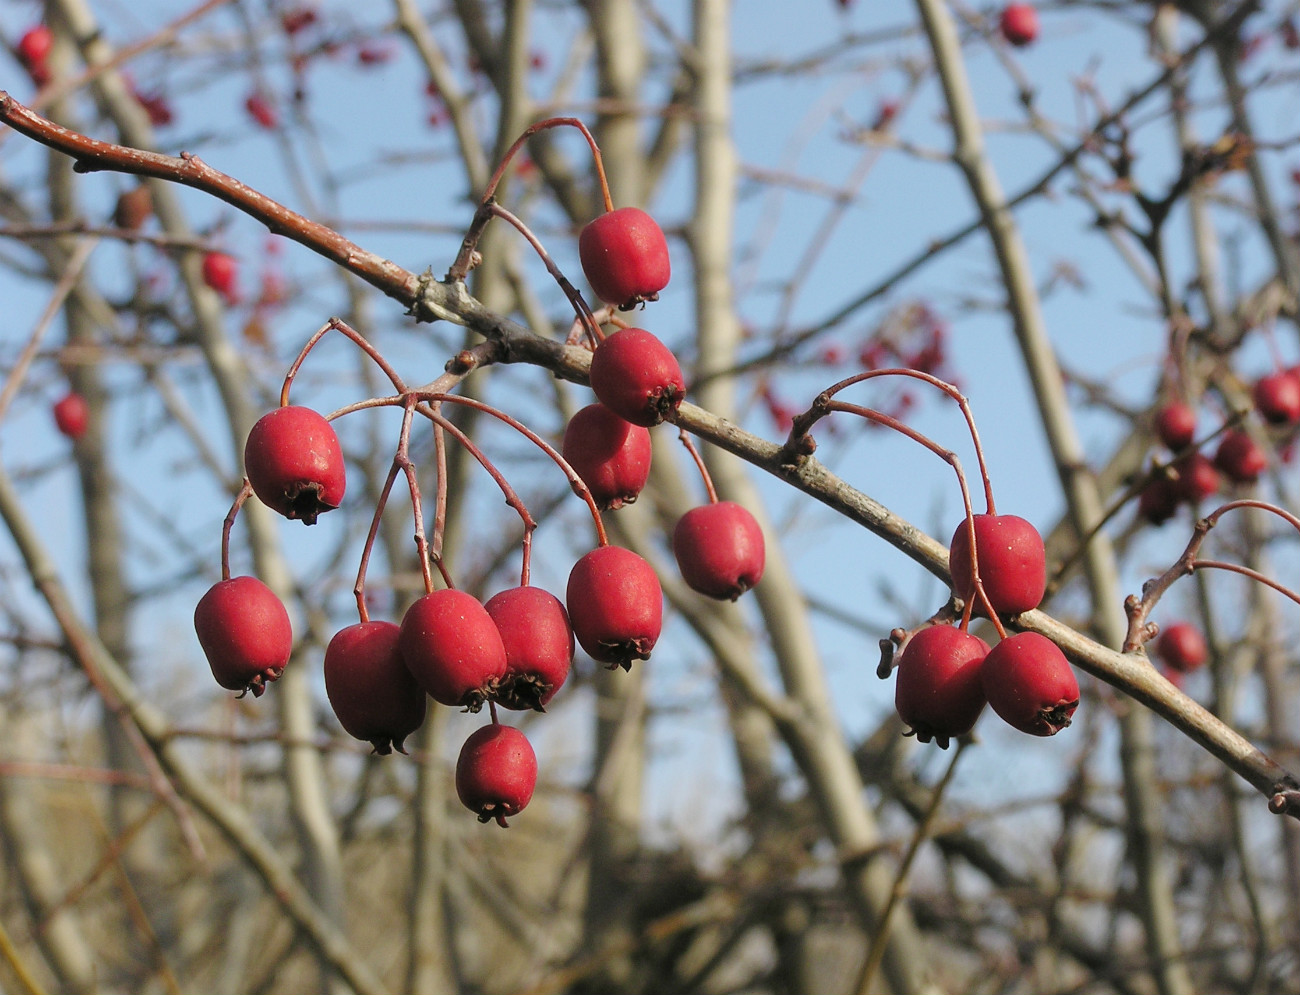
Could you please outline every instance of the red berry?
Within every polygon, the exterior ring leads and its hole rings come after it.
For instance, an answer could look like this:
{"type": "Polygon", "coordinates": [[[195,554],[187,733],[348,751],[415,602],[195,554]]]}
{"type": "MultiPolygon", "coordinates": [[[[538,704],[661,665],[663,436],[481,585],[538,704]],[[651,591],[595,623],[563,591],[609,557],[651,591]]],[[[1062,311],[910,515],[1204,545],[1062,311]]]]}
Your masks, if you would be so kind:
{"type": "Polygon", "coordinates": [[[362,45],[357,51],[357,60],[359,65],[369,67],[386,63],[394,56],[394,49],[387,44],[373,43],[362,45]]]}
{"type": "Polygon", "coordinates": [[[562,455],[588,487],[596,504],[602,509],[615,509],[634,502],[648,480],[653,446],[647,427],[633,424],[615,414],[603,405],[597,403],[586,406],[573,415],[566,428],[562,445],[562,455]]]}
{"type": "Polygon", "coordinates": [[[88,404],[83,396],[74,391],[67,394],[53,405],[52,412],[58,430],[66,436],[75,440],[84,434],[88,426],[90,413],[88,404]]]}
{"type": "Polygon", "coordinates": [[[175,118],[175,112],[167,98],[157,93],[146,94],[133,89],[133,94],[136,100],[146,112],[151,124],[156,127],[164,127],[171,124],[175,118]]]}
{"type": "Polygon", "coordinates": [[[403,740],[422,725],[426,712],[426,695],[404,663],[398,644],[400,628],[387,620],[351,624],[334,635],[326,650],[323,668],[327,697],[344,730],[354,738],[372,743],[376,754],[387,755],[395,749],[404,754],[403,740]]]}
{"type": "Polygon", "coordinates": [[[649,657],[662,628],[662,592],[657,576],[648,562],[629,550],[614,546],[604,546],[591,551],[580,558],[571,570],[565,598],[576,639],[596,662],[630,669],[632,661],[649,657]]]}
{"type": "Polygon", "coordinates": [[[1208,651],[1205,639],[1201,632],[1193,626],[1184,622],[1176,622],[1162,629],[1155,642],[1155,654],[1169,668],[1180,673],[1191,672],[1201,667],[1207,661],[1208,651]]]}
{"type": "Polygon", "coordinates": [[[477,815],[480,822],[494,820],[503,827],[507,826],[506,817],[515,815],[525,807],[531,799],[537,781],[537,763],[535,753],[523,733],[513,727],[494,723],[475,731],[463,745],[457,762],[455,778],[457,794],[462,803],[477,815]]]}
{"type": "Polygon", "coordinates": [[[216,251],[206,253],[202,261],[202,277],[207,286],[218,293],[229,302],[233,302],[237,296],[236,282],[237,266],[233,257],[225,253],[216,251]]]}
{"type": "MultiPolygon", "coordinates": [[[[1045,548],[1040,535],[1031,523],[1016,515],[974,515],[980,578],[992,606],[1000,614],[1015,615],[1038,607],[1045,593],[1046,581],[1045,548]]],[[[953,534],[949,554],[954,593],[965,601],[974,593],[968,526],[964,518],[953,534]]],[[[983,604],[976,602],[975,611],[981,611],[983,604]]]]}
{"type": "Polygon", "coordinates": [[[582,268],[598,300],[629,310],[644,301],[657,300],[659,292],[670,280],[670,263],[667,242],[661,229],[651,216],[638,208],[624,207],[599,216],[584,226],[579,237],[579,251],[582,268]]]}
{"type": "Polygon", "coordinates": [[[16,54],[37,86],[42,86],[49,82],[51,76],[47,60],[53,47],[54,39],[52,31],[45,24],[39,24],[23,34],[16,46],[16,54]]]}
{"type": "Polygon", "coordinates": [[[1000,19],[1000,30],[1006,41],[1017,47],[1029,45],[1036,39],[1039,29],[1038,15],[1034,7],[1027,3],[1010,3],[1003,9],[1000,19]]]}
{"type": "Polygon", "coordinates": [[[454,589],[441,589],[422,596],[408,608],[400,627],[400,646],[403,659],[417,681],[434,700],[442,704],[478,711],[484,701],[496,694],[498,683],[506,673],[507,663],[505,647],[495,624],[483,605],[470,594],[454,589]]]}
{"type": "Polygon", "coordinates": [[[615,414],[636,425],[653,426],[678,409],[685,393],[684,379],[679,364],[670,350],[650,332],[639,328],[624,328],[606,337],[593,352],[589,374],[590,384],[598,399],[615,414]]]}
{"type": "Polygon", "coordinates": [[[282,27],[286,34],[293,35],[298,33],[317,22],[318,16],[317,10],[313,6],[307,5],[301,5],[284,11],[281,16],[282,27]]]}
{"type": "Polygon", "coordinates": [[[1164,405],[1158,412],[1155,419],[1155,430],[1162,443],[1171,450],[1176,451],[1182,450],[1191,444],[1195,436],[1196,420],[1196,412],[1191,406],[1178,400],[1164,405]]]}
{"type": "Polygon", "coordinates": [[[252,119],[261,127],[269,130],[277,127],[279,122],[279,116],[271,100],[263,92],[257,91],[247,97],[245,103],[246,110],[252,119]]]}
{"type": "Polygon", "coordinates": [[[1176,496],[1181,500],[1194,505],[1212,496],[1219,489],[1220,477],[1213,462],[1200,452],[1195,452],[1172,464],[1176,476],[1173,483],[1176,496]]]}
{"type": "Polygon", "coordinates": [[[541,588],[522,586],[501,591],[487,601],[484,607],[499,631],[506,655],[506,672],[500,683],[497,700],[505,708],[543,710],[568,676],[575,653],[575,640],[566,609],[558,598],[541,588]]]}
{"type": "Polygon", "coordinates": [[[1268,459],[1265,453],[1245,431],[1235,429],[1227,432],[1222,439],[1214,457],[1214,464],[1235,483],[1243,484],[1254,483],[1268,466],[1268,459]]]}
{"type": "Polygon", "coordinates": [[[983,710],[986,700],[980,676],[981,664],[991,649],[982,639],[953,626],[935,625],[920,630],[906,643],[898,659],[895,699],[897,713],[923,743],[935,739],[945,749],[949,740],[969,732],[983,710]]]}
{"type": "Polygon", "coordinates": [[[312,526],[320,514],[335,509],[341,504],[346,488],[345,464],[339,440],[330,423],[313,409],[297,406],[285,406],[263,415],[250,431],[245,448],[245,471],[255,494],[264,504],[290,519],[299,519],[312,526]]]}
{"type": "Polygon", "coordinates": [[[694,508],[684,514],[676,524],[672,539],[672,546],[681,573],[688,586],[700,593],[719,600],[735,600],[761,580],[765,563],[765,546],[762,530],[752,514],[740,505],[729,501],[721,501],[694,508]]]}
{"type": "Polygon", "coordinates": [[[121,228],[132,231],[139,230],[153,213],[151,191],[146,185],[140,185],[123,192],[119,197],[116,203],[113,216],[114,224],[121,228]]]}
{"type": "Polygon", "coordinates": [[[1253,398],[1256,409],[1267,422],[1278,425],[1288,425],[1300,422],[1300,375],[1291,370],[1284,370],[1260,378],[1255,384],[1253,390],[1253,398]]]}
{"type": "Polygon", "coordinates": [[[1079,701],[1079,688],[1073,671],[1061,650],[1050,640],[1036,632],[1022,632],[1004,639],[988,653],[980,670],[983,688],[989,703],[996,713],[1012,726],[1031,735],[1050,736],[1068,726],[1079,701]]]}
{"type": "Polygon", "coordinates": [[[279,679],[289,659],[292,648],[292,631],[287,611],[277,596],[262,581],[250,576],[240,576],[216,583],[201,599],[195,609],[194,622],[199,641],[218,684],[224,688],[261,696],[267,683],[279,679]]]}
{"type": "Polygon", "coordinates": [[[1138,514],[1153,525],[1160,525],[1172,518],[1180,501],[1180,495],[1176,482],[1162,476],[1151,479],[1140,492],[1138,503],[1138,514]]]}

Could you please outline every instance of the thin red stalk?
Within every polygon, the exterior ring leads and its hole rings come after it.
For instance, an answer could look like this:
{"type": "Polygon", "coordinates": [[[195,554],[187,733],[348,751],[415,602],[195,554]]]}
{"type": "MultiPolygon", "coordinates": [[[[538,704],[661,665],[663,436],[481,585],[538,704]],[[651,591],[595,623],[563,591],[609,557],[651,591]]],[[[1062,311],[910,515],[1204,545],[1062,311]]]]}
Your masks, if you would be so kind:
{"type": "Polygon", "coordinates": [[[364,586],[369,560],[377,535],[383,512],[397,476],[401,469],[399,461],[395,458],[385,483],[378,498],[372,521],[361,556],[357,577],[353,590],[356,600],[361,623],[369,622],[368,610],[365,599],[364,586]]]}
{"type": "Polygon", "coordinates": [[[236,498],[223,523],[221,546],[221,568],[223,581],[230,579],[229,549],[231,533],[235,519],[242,505],[252,494],[252,486],[245,476],[241,489],[236,498]]]}
{"type": "MultiPolygon", "coordinates": [[[[430,549],[430,555],[447,587],[456,588],[444,563],[442,553],[446,525],[448,502],[447,463],[444,431],[440,423],[434,422],[434,437],[436,472],[435,509],[434,534],[430,549]]],[[[416,395],[411,395],[414,400],[416,395]]],[[[436,410],[436,405],[432,406],[436,410]]]]}
{"type": "Polygon", "coordinates": [[[415,540],[420,561],[422,577],[426,594],[433,592],[433,584],[429,561],[429,549],[426,535],[419,487],[414,465],[409,458],[409,436],[415,405],[413,399],[408,399],[405,406],[395,463],[401,467],[405,474],[411,498],[415,530],[415,540]]]}
{"type": "Polygon", "coordinates": [[[679,439],[690,454],[704,482],[710,505],[718,502],[716,491],[710,475],[704,462],[697,448],[684,429],[679,429],[679,439]]]}
{"type": "Polygon", "coordinates": [[[401,378],[376,349],[358,332],[340,318],[334,316],[312,335],[302,348],[285,376],[280,397],[280,407],[288,406],[291,384],[308,354],[329,330],[337,330],[349,338],[365,352],[381,369],[399,392],[405,392],[407,388],[401,378]]]}
{"type": "Polygon", "coordinates": [[[1212,568],[1234,572],[1259,582],[1285,596],[1294,602],[1300,604],[1300,595],[1276,581],[1257,571],[1242,565],[1223,561],[1194,559],[1190,564],[1192,570],[1212,568]]]}

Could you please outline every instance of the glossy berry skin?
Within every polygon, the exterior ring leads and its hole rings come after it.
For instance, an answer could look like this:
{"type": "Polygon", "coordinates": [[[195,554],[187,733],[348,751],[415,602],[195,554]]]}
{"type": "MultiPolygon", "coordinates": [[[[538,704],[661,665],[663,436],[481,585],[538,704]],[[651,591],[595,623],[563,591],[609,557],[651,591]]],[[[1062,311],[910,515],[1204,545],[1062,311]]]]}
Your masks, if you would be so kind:
{"type": "Polygon", "coordinates": [[[1032,735],[1049,737],[1068,726],[1079,701],[1079,688],[1073,671],[1061,650],[1050,640],[1036,632],[1021,632],[1003,640],[989,652],[980,669],[982,684],[989,704],[998,715],[1015,728],[1032,735]]]}
{"type": "MultiPolygon", "coordinates": [[[[1040,535],[1031,523],[1016,515],[974,515],[980,578],[992,606],[1000,614],[1014,615],[1038,607],[1044,595],[1046,584],[1045,549],[1040,535]]],[[[969,534],[966,521],[962,520],[954,532],[950,545],[949,556],[954,592],[965,601],[974,594],[969,534]]],[[[982,612],[982,602],[976,602],[975,611],[982,612]]]]}
{"type": "Polygon", "coordinates": [[[416,680],[436,702],[477,712],[484,701],[494,696],[507,668],[506,651],[498,629],[482,604],[470,594],[454,589],[442,589],[426,594],[411,605],[401,622],[399,643],[403,659],[416,680]]]}
{"type": "Polygon", "coordinates": [[[591,551],[579,559],[572,569],[568,581],[565,600],[575,635],[582,648],[597,662],[629,670],[633,661],[649,657],[662,629],[662,590],[653,568],[643,559],[629,550],[614,546],[604,546],[591,551]]]}
{"type": "Polygon", "coordinates": [[[285,406],[263,415],[250,432],[245,447],[245,471],[255,494],[264,504],[290,519],[300,519],[307,525],[314,524],[320,514],[337,508],[342,502],[346,488],[345,464],[339,440],[330,423],[313,409],[297,406],[285,406]]]}
{"type": "Polygon", "coordinates": [[[984,641],[967,632],[952,626],[934,625],[916,632],[905,645],[898,659],[895,693],[896,711],[921,742],[936,740],[941,748],[946,748],[950,739],[966,734],[972,729],[984,708],[986,701],[980,674],[981,666],[990,649],[984,641]]]}
{"type": "Polygon", "coordinates": [[[209,252],[204,255],[201,266],[202,277],[206,285],[229,301],[237,297],[236,284],[237,266],[233,257],[224,252],[209,252]]]}
{"type": "Polygon", "coordinates": [[[399,646],[400,627],[388,621],[369,621],[350,625],[336,633],[326,649],[323,667],[327,697],[344,730],[353,738],[371,743],[378,755],[389,755],[394,749],[405,754],[403,740],[422,725],[426,714],[426,695],[404,663],[399,646]]]}
{"type": "Polygon", "coordinates": [[[636,425],[648,427],[658,424],[679,408],[685,392],[684,380],[680,366],[672,352],[650,332],[639,328],[624,328],[606,337],[593,352],[589,374],[590,384],[599,401],[620,417],[636,425]]]}
{"type": "Polygon", "coordinates": [[[82,395],[74,391],[67,394],[53,405],[52,412],[56,426],[62,434],[74,440],[80,438],[88,428],[90,412],[88,403],[82,395]]]}
{"type": "Polygon", "coordinates": [[[1255,384],[1253,390],[1253,398],[1256,409],[1267,422],[1276,425],[1291,425],[1300,422],[1300,376],[1290,370],[1284,370],[1260,378],[1255,384]]]}
{"type": "Polygon", "coordinates": [[[543,710],[568,677],[575,653],[575,637],[564,605],[548,591],[534,586],[522,586],[501,591],[488,600],[484,607],[496,626],[506,653],[506,671],[499,685],[497,700],[505,708],[543,710]]]}
{"type": "Polygon", "coordinates": [[[721,501],[691,509],[678,520],[672,538],[673,551],[684,580],[694,590],[711,598],[734,601],[761,580],[765,563],[765,545],[762,530],[752,514],[735,502],[721,501]]]}
{"type": "Polygon", "coordinates": [[[201,599],[195,609],[194,622],[198,639],[218,684],[224,688],[260,696],[264,693],[266,684],[280,677],[292,651],[292,631],[287,611],[277,596],[262,581],[250,576],[240,576],[216,583],[201,599]]]}
{"type": "Polygon", "coordinates": [[[582,267],[596,297],[601,301],[628,310],[645,301],[657,300],[659,292],[670,280],[670,262],[667,242],[660,227],[648,213],[635,207],[624,207],[601,215],[584,226],[579,237],[579,254],[582,267]]]}
{"type": "Polygon", "coordinates": [[[1003,9],[1000,19],[1000,30],[1007,42],[1014,46],[1021,47],[1029,45],[1037,38],[1039,30],[1038,16],[1034,7],[1027,3],[1010,3],[1003,9]]]}
{"type": "Polygon", "coordinates": [[[1256,482],[1268,465],[1268,459],[1264,452],[1246,432],[1235,428],[1224,434],[1214,456],[1214,464],[1235,483],[1247,484],[1256,482]]]}
{"type": "Polygon", "coordinates": [[[507,827],[506,818],[516,815],[529,803],[536,785],[538,767],[535,754],[524,734],[514,727],[494,723],[476,731],[465,741],[457,761],[455,779],[457,794],[462,803],[477,815],[480,822],[495,820],[501,827],[507,827]]]}
{"type": "Polygon", "coordinates": [[[51,75],[47,60],[54,45],[54,37],[50,28],[42,23],[26,31],[16,44],[16,54],[37,86],[43,86],[50,81],[51,75]]]}
{"type": "Polygon", "coordinates": [[[1220,475],[1213,462],[1200,452],[1195,452],[1173,463],[1173,469],[1176,475],[1173,482],[1175,491],[1180,500],[1194,505],[1212,496],[1218,491],[1220,484],[1220,475]]]}
{"type": "Polygon", "coordinates": [[[586,485],[598,507],[603,510],[615,509],[634,502],[648,480],[652,456],[652,442],[648,428],[633,424],[615,414],[601,403],[586,406],[573,415],[566,427],[562,445],[562,454],[586,485]]]}
{"type": "Polygon", "coordinates": [[[1166,403],[1157,413],[1154,424],[1157,436],[1166,447],[1176,452],[1185,448],[1194,441],[1197,417],[1194,409],[1189,405],[1180,401],[1166,403]]]}
{"type": "Polygon", "coordinates": [[[1203,666],[1208,657],[1208,648],[1204,637],[1200,631],[1190,624],[1183,622],[1177,622],[1161,629],[1155,643],[1155,654],[1169,669],[1182,673],[1192,672],[1203,666]]]}

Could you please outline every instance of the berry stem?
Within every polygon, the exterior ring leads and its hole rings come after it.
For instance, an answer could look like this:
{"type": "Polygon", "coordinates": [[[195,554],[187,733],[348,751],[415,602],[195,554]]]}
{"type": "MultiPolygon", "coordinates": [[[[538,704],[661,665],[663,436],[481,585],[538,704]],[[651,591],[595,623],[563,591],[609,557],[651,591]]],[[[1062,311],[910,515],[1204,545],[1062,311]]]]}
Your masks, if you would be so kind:
{"type": "Polygon", "coordinates": [[[361,623],[369,622],[368,609],[366,605],[364,587],[369,560],[377,535],[381,518],[397,476],[401,469],[401,463],[395,458],[385,483],[380,492],[370,528],[361,555],[357,577],[353,590],[356,600],[361,623]]]}
{"type": "Polygon", "coordinates": [[[223,522],[221,545],[221,579],[225,581],[230,579],[230,561],[229,553],[231,533],[235,519],[242,505],[252,494],[252,487],[246,476],[240,490],[223,522]]]}
{"type": "MultiPolygon", "coordinates": [[[[417,552],[420,560],[422,577],[426,594],[433,591],[433,582],[430,568],[429,549],[426,533],[419,486],[414,464],[409,457],[409,441],[411,424],[415,407],[415,398],[408,395],[404,407],[404,413],[397,451],[394,458],[395,464],[401,467],[407,479],[412,504],[417,552]]],[[[441,473],[438,480],[442,480],[441,473]]]]}
{"type": "Polygon", "coordinates": [[[338,317],[332,317],[310,337],[289,369],[285,377],[280,396],[280,407],[288,406],[291,385],[307,355],[329,330],[338,330],[360,347],[382,370],[398,392],[405,392],[407,388],[402,379],[371,343],[342,319],[338,317]]]}
{"type": "MultiPolygon", "coordinates": [[[[447,587],[452,588],[456,586],[452,581],[443,559],[442,552],[445,533],[448,503],[447,462],[446,455],[445,434],[441,422],[434,420],[434,436],[436,475],[434,532],[430,548],[430,557],[438,569],[447,587]]],[[[435,403],[431,408],[435,413],[439,410],[435,403]]]]}
{"type": "Polygon", "coordinates": [[[718,502],[718,497],[710,474],[697,448],[684,429],[679,428],[679,439],[690,454],[702,477],[708,496],[710,505],[718,502]]]}
{"type": "Polygon", "coordinates": [[[488,702],[491,721],[493,725],[499,725],[500,723],[495,698],[489,698],[488,702]]]}

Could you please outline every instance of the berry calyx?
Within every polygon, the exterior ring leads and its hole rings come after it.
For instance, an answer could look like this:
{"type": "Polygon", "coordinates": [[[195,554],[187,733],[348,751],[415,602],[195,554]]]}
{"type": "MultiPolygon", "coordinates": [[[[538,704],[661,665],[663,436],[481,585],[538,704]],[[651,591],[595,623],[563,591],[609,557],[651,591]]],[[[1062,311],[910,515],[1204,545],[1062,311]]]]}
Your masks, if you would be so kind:
{"type": "Polygon", "coordinates": [[[426,713],[426,695],[404,663],[399,646],[400,627],[388,621],[370,621],[350,625],[336,633],[326,649],[323,667],[327,698],[343,729],[353,738],[371,743],[376,754],[388,756],[394,749],[405,754],[404,739],[422,726],[426,713]]]}
{"type": "Polygon", "coordinates": [[[245,447],[245,471],[255,494],[264,504],[290,519],[299,519],[308,525],[314,524],[320,514],[337,508],[342,502],[346,488],[345,462],[337,435],[328,421],[313,409],[297,406],[284,406],[262,416],[250,432],[245,447]]]}
{"type": "Polygon", "coordinates": [[[970,732],[987,702],[980,675],[981,665],[991,649],[981,638],[953,626],[935,625],[920,630],[905,644],[897,662],[895,705],[899,716],[921,742],[928,742],[933,738],[941,748],[947,748],[949,740],[970,732]]]}
{"type": "Polygon", "coordinates": [[[83,396],[73,390],[53,404],[52,411],[56,426],[62,434],[74,440],[80,438],[88,428],[90,414],[89,405],[83,396]]]}
{"type": "Polygon", "coordinates": [[[259,579],[249,576],[240,576],[216,583],[199,601],[194,616],[196,634],[216,680],[221,687],[260,697],[265,692],[266,684],[279,679],[292,651],[292,631],[287,611],[278,597],[259,579]]]}
{"type": "Polygon", "coordinates": [[[660,227],[648,213],[635,207],[625,207],[600,215],[584,226],[579,237],[579,255],[584,272],[597,298],[627,311],[641,303],[658,299],[658,294],[670,280],[670,260],[666,239],[660,227]]]}
{"type": "Polygon", "coordinates": [[[590,384],[600,402],[620,417],[636,425],[648,427],[658,424],[678,409],[685,394],[684,380],[680,366],[672,352],[650,332],[639,328],[624,328],[605,338],[594,351],[589,372],[590,384]]]}
{"type": "Polygon", "coordinates": [[[1189,405],[1180,401],[1173,401],[1164,405],[1157,413],[1154,424],[1156,434],[1166,447],[1176,452],[1188,447],[1194,440],[1197,417],[1194,409],[1189,405]]]}
{"type": "Polygon", "coordinates": [[[1255,384],[1253,390],[1253,398],[1256,409],[1267,422],[1276,425],[1290,425],[1300,422],[1300,375],[1291,370],[1283,370],[1260,378],[1255,384]]]}
{"type": "Polygon", "coordinates": [[[1172,670],[1181,673],[1193,672],[1203,666],[1208,657],[1208,648],[1204,637],[1198,629],[1186,622],[1175,622],[1162,629],[1155,642],[1155,653],[1159,660],[1172,670]]]}
{"type": "Polygon", "coordinates": [[[617,546],[604,546],[590,551],[576,562],[569,576],[565,599],[574,633],[580,645],[597,662],[629,670],[633,661],[649,657],[662,629],[662,589],[651,565],[632,551],[617,546]]]}
{"type": "Polygon", "coordinates": [[[1051,736],[1068,726],[1079,703],[1079,688],[1073,671],[1061,650],[1052,641],[1037,633],[1026,631],[1001,640],[986,656],[980,669],[982,685],[989,704],[1002,719],[1018,730],[1037,736],[1051,736]]]}
{"type": "Polygon", "coordinates": [[[765,564],[765,545],[762,530],[753,515],[740,505],[729,501],[720,501],[691,509],[678,520],[673,532],[672,547],[683,578],[692,589],[711,598],[734,601],[761,580],[765,564]]]}
{"type": "Polygon", "coordinates": [[[1216,466],[1235,483],[1248,484],[1256,482],[1268,465],[1268,459],[1262,448],[1246,432],[1239,429],[1233,429],[1224,434],[1216,451],[1213,461],[1216,466]]]}
{"type": "Polygon", "coordinates": [[[562,455],[588,487],[593,499],[601,510],[615,509],[634,502],[648,480],[652,455],[652,442],[647,427],[632,424],[598,402],[583,408],[573,415],[566,427],[562,445],[562,455]]]}
{"type": "Polygon", "coordinates": [[[503,707],[520,710],[531,709],[542,711],[568,677],[575,652],[575,639],[566,610],[560,600],[544,589],[531,586],[522,586],[501,591],[488,600],[484,607],[496,626],[506,653],[506,671],[499,683],[496,701],[503,707]]]}
{"type": "MultiPolygon", "coordinates": [[[[992,607],[1000,614],[1014,615],[1039,607],[1046,587],[1046,558],[1044,544],[1036,528],[1026,520],[1017,516],[978,514],[973,517],[980,578],[992,607]]],[[[975,592],[967,522],[963,519],[955,531],[950,544],[949,557],[954,593],[963,600],[969,600],[975,592]]],[[[983,604],[977,601],[973,609],[980,613],[983,604]]]]}
{"type": "Polygon", "coordinates": [[[523,733],[513,727],[495,723],[475,731],[464,743],[457,761],[455,779],[457,794],[462,804],[475,813],[482,824],[494,819],[501,827],[507,827],[506,818],[518,814],[530,801],[535,788],[538,770],[535,752],[523,733]]]}
{"type": "Polygon", "coordinates": [[[1027,3],[1009,3],[1002,11],[999,24],[1000,30],[1006,41],[1014,46],[1021,47],[1029,45],[1037,38],[1039,30],[1038,16],[1034,7],[1027,3]]]}
{"type": "Polygon", "coordinates": [[[477,712],[485,700],[494,697],[507,668],[506,651],[498,629],[482,604],[470,594],[454,589],[441,589],[422,596],[409,607],[401,623],[399,643],[403,659],[416,680],[436,702],[477,712]]]}

